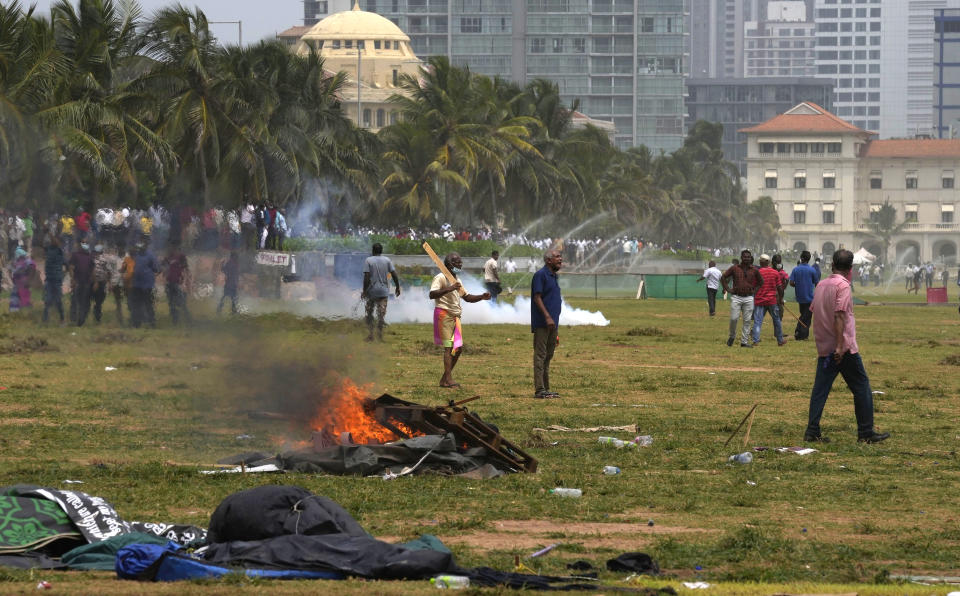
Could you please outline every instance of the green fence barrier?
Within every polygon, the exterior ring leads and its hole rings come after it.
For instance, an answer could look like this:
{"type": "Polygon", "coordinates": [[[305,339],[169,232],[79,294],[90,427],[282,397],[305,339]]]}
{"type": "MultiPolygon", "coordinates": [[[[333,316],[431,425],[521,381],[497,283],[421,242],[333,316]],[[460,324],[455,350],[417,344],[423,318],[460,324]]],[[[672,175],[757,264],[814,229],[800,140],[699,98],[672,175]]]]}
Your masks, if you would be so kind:
{"type": "MultiPolygon", "coordinates": [[[[659,299],[706,299],[705,281],[696,282],[698,275],[688,274],[596,274],[560,273],[559,282],[563,296],[568,297],[593,298],[636,298],[641,281],[644,281],[644,293],[646,298],[659,299]]],[[[793,288],[788,287],[785,292],[785,300],[792,301],[794,296],[793,288]]],[[[718,299],[722,298],[722,290],[718,294],[718,299]]],[[[529,288],[517,288],[521,291],[529,288]]]]}

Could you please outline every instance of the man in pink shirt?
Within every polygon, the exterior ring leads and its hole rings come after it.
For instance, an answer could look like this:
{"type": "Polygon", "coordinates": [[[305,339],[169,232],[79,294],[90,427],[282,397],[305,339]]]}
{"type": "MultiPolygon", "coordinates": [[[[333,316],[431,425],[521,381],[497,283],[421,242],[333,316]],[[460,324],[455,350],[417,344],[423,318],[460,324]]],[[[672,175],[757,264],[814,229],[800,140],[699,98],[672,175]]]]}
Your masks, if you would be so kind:
{"type": "Polygon", "coordinates": [[[871,387],[860,356],[856,340],[855,320],[852,307],[851,276],[853,261],[853,252],[841,248],[833,254],[832,275],[816,286],[812,304],[814,333],[818,356],[816,375],[810,401],[808,425],[803,440],[810,442],[829,442],[828,438],[821,434],[820,419],[833,382],[838,374],[842,375],[853,395],[859,442],[878,443],[888,438],[890,433],[879,433],[874,429],[873,418],[874,413],[871,387]]]}

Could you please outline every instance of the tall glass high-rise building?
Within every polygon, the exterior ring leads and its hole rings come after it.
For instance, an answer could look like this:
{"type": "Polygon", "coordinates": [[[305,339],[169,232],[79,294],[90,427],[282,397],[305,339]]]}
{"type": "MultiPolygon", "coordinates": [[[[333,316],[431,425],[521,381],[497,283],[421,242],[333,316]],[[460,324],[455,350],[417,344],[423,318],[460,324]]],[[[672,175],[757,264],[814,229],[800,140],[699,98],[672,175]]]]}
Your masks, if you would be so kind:
{"type": "MultiPolygon", "coordinates": [[[[421,58],[437,55],[447,56],[453,64],[469,66],[473,72],[506,78],[522,84],[541,77],[556,82],[566,103],[579,98],[582,112],[593,118],[612,121],[616,127],[615,143],[621,147],[645,145],[652,149],[671,151],[681,146],[684,135],[684,80],[687,70],[687,39],[686,22],[689,0],[360,0],[360,8],[386,16],[410,36],[412,50],[421,58]]],[[[310,2],[310,19],[323,18],[320,3],[310,2]]]]}

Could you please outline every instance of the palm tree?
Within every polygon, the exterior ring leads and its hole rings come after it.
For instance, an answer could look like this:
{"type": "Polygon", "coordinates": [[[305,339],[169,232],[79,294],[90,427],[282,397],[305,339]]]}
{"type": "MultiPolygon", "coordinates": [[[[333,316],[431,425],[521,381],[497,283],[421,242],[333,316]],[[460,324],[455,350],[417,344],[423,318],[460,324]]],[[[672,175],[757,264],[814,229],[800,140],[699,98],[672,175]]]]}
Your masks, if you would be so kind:
{"type": "Polygon", "coordinates": [[[889,263],[889,248],[892,242],[892,238],[901,232],[904,227],[908,222],[906,220],[898,224],[896,221],[897,211],[887,198],[878,210],[871,212],[867,220],[864,222],[869,230],[869,234],[880,239],[883,245],[883,263],[889,263]]]}

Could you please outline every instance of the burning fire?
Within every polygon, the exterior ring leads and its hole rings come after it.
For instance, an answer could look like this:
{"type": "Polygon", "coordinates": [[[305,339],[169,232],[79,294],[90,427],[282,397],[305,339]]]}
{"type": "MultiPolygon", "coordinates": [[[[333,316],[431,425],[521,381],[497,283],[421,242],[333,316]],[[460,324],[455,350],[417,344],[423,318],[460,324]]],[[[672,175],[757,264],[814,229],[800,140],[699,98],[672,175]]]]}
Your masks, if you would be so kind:
{"type": "MultiPolygon", "coordinates": [[[[321,393],[321,405],[309,425],[316,431],[326,431],[338,437],[341,433],[349,432],[355,444],[380,444],[403,438],[398,436],[377,421],[374,414],[373,400],[370,394],[371,384],[359,386],[348,378],[344,377],[337,383],[323,389],[321,393]]],[[[422,434],[391,418],[391,424],[411,437],[422,434]]]]}

